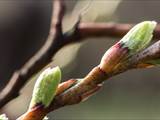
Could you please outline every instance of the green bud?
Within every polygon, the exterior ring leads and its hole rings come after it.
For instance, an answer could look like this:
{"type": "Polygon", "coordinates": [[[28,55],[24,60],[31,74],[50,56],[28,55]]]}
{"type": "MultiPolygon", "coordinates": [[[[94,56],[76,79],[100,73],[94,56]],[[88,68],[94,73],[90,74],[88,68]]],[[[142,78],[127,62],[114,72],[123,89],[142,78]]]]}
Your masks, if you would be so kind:
{"type": "Polygon", "coordinates": [[[32,96],[32,100],[31,101],[29,109],[30,107],[30,109],[35,106],[35,105],[40,104],[44,105],[44,107],[48,107],[52,101],[56,93],[57,88],[59,83],[60,83],[61,77],[61,71],[59,67],[54,67],[56,68],[49,68],[43,71],[38,78],[35,84],[32,96]]]}
{"type": "Polygon", "coordinates": [[[150,42],[153,36],[153,32],[155,28],[157,23],[154,21],[146,21],[142,22],[133,27],[120,41],[120,43],[123,43],[124,45],[124,47],[126,47],[130,50],[129,54],[132,55],[136,53],[137,52],[138,52],[146,47],[147,47],[147,46],[150,42]]]}
{"type": "Polygon", "coordinates": [[[143,22],[138,24],[131,29],[121,40],[114,45],[108,50],[106,52],[102,58],[101,62],[100,63],[100,68],[107,73],[113,73],[113,71],[118,71],[118,70],[120,66],[124,66],[123,64],[127,63],[128,58],[145,48],[150,42],[153,36],[153,32],[155,27],[156,27],[156,22],[152,21],[145,21],[143,22]]]}
{"type": "Polygon", "coordinates": [[[1,114],[0,116],[0,120],[8,120],[8,119],[5,114],[1,114]]]}

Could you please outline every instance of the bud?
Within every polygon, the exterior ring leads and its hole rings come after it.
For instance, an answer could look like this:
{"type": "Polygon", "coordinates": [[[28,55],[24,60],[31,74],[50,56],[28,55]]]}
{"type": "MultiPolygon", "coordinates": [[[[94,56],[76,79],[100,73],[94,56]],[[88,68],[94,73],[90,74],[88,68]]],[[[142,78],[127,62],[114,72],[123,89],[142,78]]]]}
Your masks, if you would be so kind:
{"type": "Polygon", "coordinates": [[[8,119],[5,114],[1,114],[0,116],[0,120],[8,120],[8,119]]]}
{"type": "Polygon", "coordinates": [[[52,101],[56,93],[57,88],[59,83],[60,83],[61,77],[61,72],[59,67],[54,67],[56,68],[49,68],[43,71],[38,78],[35,84],[32,96],[32,100],[31,101],[29,109],[30,107],[30,109],[39,104],[43,105],[44,107],[48,107],[52,101]]]}
{"type": "Polygon", "coordinates": [[[153,36],[153,32],[155,28],[157,23],[154,21],[146,21],[142,22],[133,27],[119,42],[120,42],[125,45],[123,46],[126,47],[130,50],[130,54],[132,55],[147,47],[147,46],[150,42],[153,36]]]}
{"type": "Polygon", "coordinates": [[[102,58],[100,65],[100,68],[106,72],[107,73],[113,72],[113,70],[117,69],[119,65],[125,62],[126,61],[127,63],[127,59],[136,53],[140,51],[146,47],[150,42],[153,36],[153,32],[155,27],[156,27],[156,22],[152,21],[145,21],[143,22],[138,24],[131,29],[120,41],[113,46],[107,51],[106,52],[102,58]]]}

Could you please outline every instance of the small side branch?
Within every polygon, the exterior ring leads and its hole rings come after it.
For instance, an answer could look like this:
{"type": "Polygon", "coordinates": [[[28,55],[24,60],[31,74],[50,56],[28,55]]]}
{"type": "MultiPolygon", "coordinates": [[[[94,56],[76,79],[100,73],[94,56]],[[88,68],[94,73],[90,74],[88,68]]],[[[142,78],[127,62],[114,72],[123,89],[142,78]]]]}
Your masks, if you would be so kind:
{"type": "MultiPolygon", "coordinates": [[[[134,25],[135,24],[127,24],[111,23],[92,23],[88,22],[90,23],[81,23],[79,24],[77,30],[80,37],[81,35],[81,40],[82,38],[95,37],[116,37],[120,38],[124,36],[134,25]]],[[[159,23],[154,31],[154,39],[159,39],[160,37],[160,26],[159,23]]]]}

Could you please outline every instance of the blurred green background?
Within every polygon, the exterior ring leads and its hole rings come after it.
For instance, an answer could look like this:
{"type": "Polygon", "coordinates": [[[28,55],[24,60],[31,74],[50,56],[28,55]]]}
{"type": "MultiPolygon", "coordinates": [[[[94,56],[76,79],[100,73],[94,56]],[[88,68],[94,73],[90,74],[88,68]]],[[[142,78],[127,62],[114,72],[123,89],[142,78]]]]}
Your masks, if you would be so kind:
{"type": "MultiPolygon", "coordinates": [[[[153,68],[151,69],[132,70],[116,76],[106,81],[101,91],[84,102],[77,105],[69,106],[59,109],[53,112],[48,115],[51,120],[90,120],[88,119],[97,120],[156,120],[160,119],[160,103],[159,105],[160,97],[160,68],[153,68]]],[[[2,0],[0,3],[0,89],[2,89],[9,79],[15,69],[19,69],[43,44],[48,34],[52,9],[52,0],[2,0]]],[[[84,13],[82,17],[82,21],[101,22],[137,23],[146,20],[154,20],[158,22],[160,21],[159,13],[160,7],[160,1],[156,0],[92,0],[89,7],[84,13]]],[[[99,63],[102,56],[107,49],[115,43],[115,42],[121,38],[112,38],[107,37],[103,38],[91,38],[79,43],[66,46],[58,52],[54,58],[54,61],[50,64],[58,65],[62,68],[63,76],[63,81],[72,78],[82,78],[95,66],[99,63]]],[[[36,75],[24,88],[21,92],[21,96],[8,103],[1,111],[1,113],[5,113],[14,120],[16,118],[22,114],[27,110],[30,100],[34,83],[36,78],[36,75]]],[[[89,2],[89,0],[65,0],[67,7],[67,12],[64,19],[64,32],[75,23],[77,16],[89,2]]]]}

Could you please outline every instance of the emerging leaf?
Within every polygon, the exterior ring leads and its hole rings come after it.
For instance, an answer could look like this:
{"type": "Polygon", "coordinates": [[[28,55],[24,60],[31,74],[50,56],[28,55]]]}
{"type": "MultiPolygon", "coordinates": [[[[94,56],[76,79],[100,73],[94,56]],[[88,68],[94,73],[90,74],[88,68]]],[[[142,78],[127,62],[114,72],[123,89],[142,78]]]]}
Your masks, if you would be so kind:
{"type": "Polygon", "coordinates": [[[115,70],[119,71],[118,70],[120,66],[122,67],[127,62],[128,58],[145,48],[147,47],[147,46],[150,42],[152,38],[154,29],[156,26],[156,22],[152,21],[145,21],[143,22],[138,24],[131,29],[121,40],[114,45],[108,50],[106,52],[102,58],[100,65],[100,68],[107,73],[113,73],[113,71],[116,72],[115,70]]]}
{"type": "Polygon", "coordinates": [[[45,106],[43,107],[48,107],[52,101],[56,93],[57,88],[59,83],[60,83],[61,77],[61,72],[59,67],[54,67],[56,68],[49,68],[43,71],[38,78],[34,87],[33,93],[32,95],[32,99],[30,105],[29,109],[30,108],[31,108],[37,105],[37,104],[41,104],[45,106]]]}
{"type": "Polygon", "coordinates": [[[147,46],[150,42],[153,36],[153,32],[155,28],[157,23],[154,21],[146,21],[142,22],[133,27],[119,42],[125,45],[123,46],[126,47],[130,50],[130,54],[132,55],[147,47],[147,46]]]}

